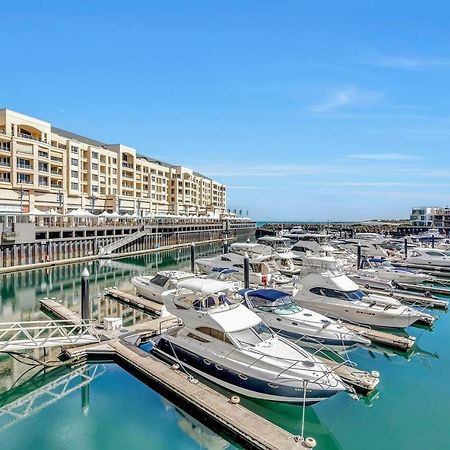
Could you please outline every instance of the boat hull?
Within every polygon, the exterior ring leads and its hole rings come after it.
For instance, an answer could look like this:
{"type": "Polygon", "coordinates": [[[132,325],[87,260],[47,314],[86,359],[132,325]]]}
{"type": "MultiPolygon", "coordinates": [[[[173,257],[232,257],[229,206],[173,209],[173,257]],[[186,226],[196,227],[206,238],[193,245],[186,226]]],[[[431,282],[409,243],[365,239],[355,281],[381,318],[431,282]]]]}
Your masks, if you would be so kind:
{"type": "MultiPolygon", "coordinates": [[[[202,357],[172,342],[170,342],[162,335],[155,347],[153,347],[152,352],[174,363],[180,364],[189,370],[220,386],[237,393],[248,397],[277,402],[302,404],[304,393],[303,388],[283,385],[277,385],[248,375],[244,375],[213,361],[202,357]]],[[[340,389],[328,389],[324,390],[306,388],[306,392],[305,405],[311,405],[317,403],[330,397],[340,391],[340,389]]]]}

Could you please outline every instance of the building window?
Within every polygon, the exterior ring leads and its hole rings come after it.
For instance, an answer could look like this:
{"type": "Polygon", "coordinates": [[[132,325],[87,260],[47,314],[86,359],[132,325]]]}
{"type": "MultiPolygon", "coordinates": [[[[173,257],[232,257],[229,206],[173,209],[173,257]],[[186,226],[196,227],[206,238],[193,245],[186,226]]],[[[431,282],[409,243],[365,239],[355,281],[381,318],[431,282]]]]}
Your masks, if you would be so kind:
{"type": "Polygon", "coordinates": [[[92,191],[93,193],[97,193],[98,191],[98,186],[92,186],[92,191]]]}
{"type": "Polygon", "coordinates": [[[6,183],[10,183],[11,179],[10,177],[10,173],[0,173],[0,182],[6,183]]]}
{"type": "Polygon", "coordinates": [[[17,173],[17,183],[21,183],[30,184],[32,183],[32,180],[31,175],[27,174],[17,173]]]}
{"type": "Polygon", "coordinates": [[[48,186],[48,177],[40,176],[38,178],[38,182],[39,186],[48,186]]]}
{"type": "Polygon", "coordinates": [[[96,163],[92,163],[92,170],[98,170],[98,164],[96,163]]]}
{"type": "Polygon", "coordinates": [[[78,178],[79,174],[79,172],[75,170],[71,170],[71,177],[74,178],[78,178]]]}
{"type": "Polygon", "coordinates": [[[92,176],[92,180],[94,181],[98,181],[98,175],[94,174],[92,176]]]}
{"type": "Polygon", "coordinates": [[[25,159],[19,158],[17,158],[17,166],[18,168],[27,169],[32,169],[33,167],[30,161],[25,159]]]}
{"type": "Polygon", "coordinates": [[[48,158],[48,153],[43,151],[38,151],[38,156],[44,158],[48,158]]]}
{"type": "Polygon", "coordinates": [[[92,152],[92,159],[98,159],[99,155],[99,153],[97,152],[92,152]]]}
{"type": "Polygon", "coordinates": [[[9,167],[10,167],[10,158],[8,157],[0,157],[0,166],[9,167]]]}
{"type": "Polygon", "coordinates": [[[39,162],[38,165],[38,171],[44,172],[48,172],[48,164],[46,163],[39,162]]]}
{"type": "Polygon", "coordinates": [[[0,142],[0,150],[3,150],[10,151],[10,142],[0,142]]]}
{"type": "Polygon", "coordinates": [[[75,155],[78,155],[79,151],[79,148],[75,146],[71,146],[71,153],[75,155]]]}
{"type": "Polygon", "coordinates": [[[74,190],[78,190],[78,183],[72,182],[71,185],[71,189],[74,190]]]}
{"type": "Polygon", "coordinates": [[[75,158],[71,158],[71,165],[76,166],[78,166],[78,159],[75,158]]]}

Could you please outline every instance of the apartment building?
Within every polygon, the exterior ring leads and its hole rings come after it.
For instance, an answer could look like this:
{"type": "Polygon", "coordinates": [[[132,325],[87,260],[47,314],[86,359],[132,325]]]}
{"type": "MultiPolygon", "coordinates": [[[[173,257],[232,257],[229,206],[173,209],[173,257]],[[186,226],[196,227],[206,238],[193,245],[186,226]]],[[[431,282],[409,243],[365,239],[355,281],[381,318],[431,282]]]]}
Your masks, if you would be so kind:
{"type": "Polygon", "coordinates": [[[98,213],[105,210],[125,212],[191,214],[221,213],[226,211],[226,186],[192,170],[139,154],[133,148],[120,144],[108,144],[54,127],[50,123],[6,109],[0,109],[0,214],[26,212],[36,208],[46,211],[51,208],[63,213],[82,207],[98,213]]]}
{"type": "Polygon", "coordinates": [[[417,207],[413,207],[410,218],[410,222],[412,226],[446,228],[450,228],[450,207],[423,206],[419,206],[417,207]]]}

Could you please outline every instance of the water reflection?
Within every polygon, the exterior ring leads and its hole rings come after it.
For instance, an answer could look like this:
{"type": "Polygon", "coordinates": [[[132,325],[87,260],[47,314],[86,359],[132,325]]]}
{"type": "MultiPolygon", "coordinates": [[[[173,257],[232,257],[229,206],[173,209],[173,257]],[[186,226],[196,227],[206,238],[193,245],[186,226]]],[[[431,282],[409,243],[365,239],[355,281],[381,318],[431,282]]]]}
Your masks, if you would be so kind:
{"type": "Polygon", "coordinates": [[[229,449],[231,445],[230,443],[194,418],[162,397],[160,398],[165,408],[165,411],[173,414],[173,418],[177,425],[182,431],[193,439],[197,443],[198,443],[201,449],[216,450],[222,450],[229,449]]]}
{"type": "MultiPolygon", "coordinates": [[[[190,249],[186,248],[114,260],[103,260],[80,264],[71,264],[45,269],[41,269],[0,275],[0,321],[20,321],[41,319],[46,317],[39,310],[39,305],[37,300],[45,297],[54,298],[74,310],[78,310],[81,293],[80,274],[86,265],[90,273],[90,294],[93,311],[93,317],[100,320],[106,316],[123,316],[127,326],[147,318],[145,314],[138,312],[101,297],[105,288],[115,286],[122,290],[127,291],[133,289],[129,279],[135,275],[152,273],[167,267],[185,269],[189,268],[190,249]]],[[[196,250],[197,256],[205,256],[215,254],[221,251],[221,247],[217,244],[197,245],[196,250]]]]}

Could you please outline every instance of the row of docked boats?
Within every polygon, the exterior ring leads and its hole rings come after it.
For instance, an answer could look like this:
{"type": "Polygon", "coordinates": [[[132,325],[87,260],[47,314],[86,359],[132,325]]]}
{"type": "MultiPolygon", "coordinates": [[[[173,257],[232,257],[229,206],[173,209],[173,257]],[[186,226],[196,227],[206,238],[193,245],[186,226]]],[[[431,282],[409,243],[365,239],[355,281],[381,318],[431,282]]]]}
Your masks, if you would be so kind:
{"type": "Polygon", "coordinates": [[[288,236],[263,237],[256,243],[232,244],[229,252],[209,258],[200,258],[195,261],[201,274],[178,271],[162,271],[152,276],[138,276],[131,280],[138,294],[159,303],[163,303],[168,311],[181,320],[181,324],[167,330],[155,339],[152,351],[161,357],[234,392],[251,397],[283,402],[313,404],[348,388],[336,373],[316,354],[320,351],[344,353],[354,348],[372,344],[352,324],[384,328],[403,329],[419,321],[433,324],[435,317],[420,309],[405,305],[390,296],[368,293],[360,288],[353,276],[364,270],[378,270],[394,277],[396,268],[380,257],[366,256],[367,263],[372,265],[351,272],[354,257],[348,249],[335,248],[333,243],[309,239],[299,239],[292,245],[288,236]]]}

